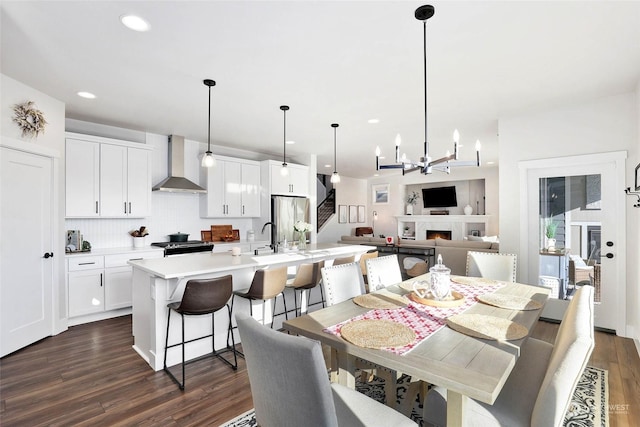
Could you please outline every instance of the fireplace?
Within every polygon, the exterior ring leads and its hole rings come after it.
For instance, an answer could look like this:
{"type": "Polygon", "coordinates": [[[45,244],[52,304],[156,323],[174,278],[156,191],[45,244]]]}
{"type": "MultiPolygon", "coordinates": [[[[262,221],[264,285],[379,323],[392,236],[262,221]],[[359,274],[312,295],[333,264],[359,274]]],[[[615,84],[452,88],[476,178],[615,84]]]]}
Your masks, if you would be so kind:
{"type": "Polygon", "coordinates": [[[427,230],[426,233],[426,239],[434,239],[439,238],[449,240],[451,240],[452,236],[452,232],[449,230],[427,230]]]}

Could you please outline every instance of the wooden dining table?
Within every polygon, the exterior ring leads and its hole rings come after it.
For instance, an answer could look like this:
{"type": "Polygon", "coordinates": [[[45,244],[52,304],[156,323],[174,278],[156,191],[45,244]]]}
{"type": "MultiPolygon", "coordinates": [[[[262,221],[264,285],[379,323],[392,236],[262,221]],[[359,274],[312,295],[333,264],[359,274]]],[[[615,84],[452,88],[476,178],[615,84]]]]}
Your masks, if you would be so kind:
{"type": "MultiPolygon", "coordinates": [[[[404,354],[397,354],[386,349],[376,349],[363,347],[353,344],[336,334],[325,331],[330,327],[364,314],[371,310],[356,304],[351,299],[283,322],[283,328],[289,332],[315,339],[329,346],[337,355],[338,382],[355,388],[355,359],[360,358],[391,370],[411,376],[412,381],[420,380],[430,384],[441,386],[447,389],[447,426],[462,426],[466,424],[463,417],[465,404],[469,398],[490,404],[494,403],[520,355],[521,347],[526,338],[504,341],[477,338],[454,330],[447,326],[442,327],[404,354]]],[[[510,310],[474,301],[469,308],[465,310],[464,314],[480,314],[509,319],[525,327],[530,333],[539,318],[542,308],[533,310],[510,310]]],[[[543,307],[550,295],[547,288],[516,283],[500,282],[501,287],[490,292],[527,298],[539,302],[543,307]]],[[[386,288],[390,292],[401,295],[409,295],[412,282],[426,279],[426,274],[386,288]]],[[[474,281],[485,283],[487,280],[467,278],[467,286],[475,286],[474,281]]]]}

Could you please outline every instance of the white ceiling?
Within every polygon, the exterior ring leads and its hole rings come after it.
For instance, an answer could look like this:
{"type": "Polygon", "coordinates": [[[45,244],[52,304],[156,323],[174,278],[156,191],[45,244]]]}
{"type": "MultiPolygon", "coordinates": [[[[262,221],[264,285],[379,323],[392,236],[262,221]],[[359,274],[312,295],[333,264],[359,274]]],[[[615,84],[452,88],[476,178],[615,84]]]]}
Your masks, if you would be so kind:
{"type": "MultiPolygon", "coordinates": [[[[297,142],[286,150],[294,159],[305,153],[317,153],[319,174],[333,171],[323,165],[333,163],[333,122],[338,122],[338,169],[341,175],[364,178],[375,174],[374,148],[379,145],[388,159],[392,159],[395,134],[403,135],[402,151],[414,160],[421,154],[424,129],[422,50],[422,23],[414,18],[414,10],[425,2],[401,1],[1,1],[1,72],[66,103],[66,117],[166,135],[177,134],[206,144],[207,136],[208,89],[201,81],[207,77],[218,82],[212,90],[212,144],[265,153],[274,158],[282,157],[283,136],[282,103],[292,107],[287,114],[287,138],[297,142]],[[118,18],[127,12],[141,15],[152,25],[151,32],[137,33],[123,27],[118,18]],[[84,100],[75,94],[85,90],[97,95],[96,100],[84,100]],[[379,124],[366,123],[376,117],[379,124]]],[[[452,148],[451,135],[455,127],[461,132],[462,160],[474,158],[473,145],[477,138],[483,143],[483,161],[498,161],[497,122],[502,117],[584,102],[599,97],[634,91],[640,79],[640,2],[585,1],[521,2],[431,2],[437,10],[428,23],[429,140],[432,157],[439,157],[452,148]]]]}

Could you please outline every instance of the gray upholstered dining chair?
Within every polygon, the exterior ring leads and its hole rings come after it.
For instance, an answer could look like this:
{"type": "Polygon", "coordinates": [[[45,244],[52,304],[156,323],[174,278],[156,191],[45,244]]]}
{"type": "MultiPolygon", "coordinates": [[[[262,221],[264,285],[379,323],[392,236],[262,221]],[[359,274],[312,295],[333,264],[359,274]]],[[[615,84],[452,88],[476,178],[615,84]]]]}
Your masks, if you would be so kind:
{"type": "Polygon", "coordinates": [[[366,265],[369,289],[370,292],[384,288],[402,282],[402,275],[397,255],[395,254],[368,259],[366,261],[366,265]]]}
{"type": "Polygon", "coordinates": [[[396,411],[354,390],[338,384],[330,384],[327,374],[320,342],[305,337],[289,335],[272,330],[260,324],[245,313],[237,313],[236,318],[245,356],[255,410],[257,423],[263,427],[312,426],[374,426],[387,425],[403,427],[416,425],[413,421],[396,411]]]}
{"type": "MultiPolygon", "coordinates": [[[[477,425],[488,426],[511,426],[554,427],[561,426],[570,403],[573,392],[594,348],[594,289],[590,286],[582,286],[571,301],[563,318],[554,345],[529,337],[521,348],[521,355],[495,402],[491,405],[468,399],[463,417],[473,420],[477,425]]],[[[436,387],[427,394],[424,406],[424,418],[430,425],[441,426],[446,425],[446,390],[440,387],[436,387]]]]}
{"type": "Polygon", "coordinates": [[[517,255],[513,254],[495,253],[472,251],[467,252],[466,271],[466,275],[470,277],[480,277],[509,282],[516,282],[517,262],[517,255]]]}

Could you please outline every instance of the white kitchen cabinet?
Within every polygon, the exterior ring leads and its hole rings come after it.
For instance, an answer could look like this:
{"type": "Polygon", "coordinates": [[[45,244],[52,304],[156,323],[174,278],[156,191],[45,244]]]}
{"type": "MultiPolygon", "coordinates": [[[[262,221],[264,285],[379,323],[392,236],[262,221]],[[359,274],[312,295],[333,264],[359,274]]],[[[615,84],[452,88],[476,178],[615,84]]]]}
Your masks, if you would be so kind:
{"type": "Polygon", "coordinates": [[[98,137],[75,134],[67,134],[66,147],[66,217],[144,217],[150,215],[151,199],[151,187],[150,148],[138,144],[98,137]]]}
{"type": "Polygon", "coordinates": [[[104,311],[104,258],[101,256],[88,256],[84,257],[73,258],[68,260],[68,291],[69,299],[68,312],[70,317],[85,315],[104,311]]]}
{"type": "Polygon", "coordinates": [[[202,178],[206,183],[207,193],[201,195],[200,209],[202,217],[214,218],[219,217],[256,217],[260,215],[260,170],[259,163],[253,161],[216,156],[216,166],[209,168],[202,168],[202,178]]]}
{"type": "Polygon", "coordinates": [[[289,171],[288,176],[282,176],[281,172],[282,164],[274,161],[268,161],[270,170],[270,194],[275,195],[309,196],[309,176],[308,167],[289,163],[287,167],[289,171]]]}
{"type": "Polygon", "coordinates": [[[100,144],[71,138],[66,138],[66,216],[83,217],[95,217],[99,216],[100,183],[100,144]]]}
{"type": "Polygon", "coordinates": [[[258,163],[242,163],[241,170],[242,168],[242,216],[247,217],[260,217],[261,182],[260,173],[260,167],[258,163]]]}
{"type": "Polygon", "coordinates": [[[163,250],[151,250],[101,255],[71,255],[67,257],[68,307],[68,317],[77,319],[71,321],[72,324],[85,323],[83,322],[107,318],[118,314],[114,310],[132,307],[132,267],[128,264],[128,260],[159,257],[163,257],[163,250]],[[100,316],[92,318],[87,315],[100,316]]]}

